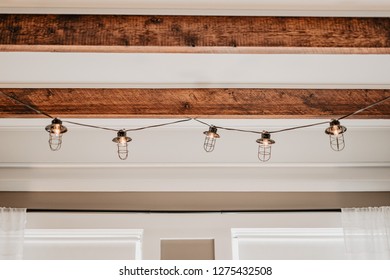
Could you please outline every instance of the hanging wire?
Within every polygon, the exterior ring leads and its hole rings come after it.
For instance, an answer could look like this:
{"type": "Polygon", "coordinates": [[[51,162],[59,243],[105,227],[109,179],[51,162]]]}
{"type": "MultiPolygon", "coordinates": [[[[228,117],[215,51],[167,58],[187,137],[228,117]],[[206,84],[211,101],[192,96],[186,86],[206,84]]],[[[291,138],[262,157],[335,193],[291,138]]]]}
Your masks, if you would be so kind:
{"type": "Polygon", "coordinates": [[[196,118],[192,119],[198,122],[207,126],[211,126],[211,124],[209,124],[196,118]]]}
{"type": "MultiPolygon", "coordinates": [[[[328,124],[329,122],[330,121],[326,121],[318,123],[317,123],[294,127],[283,129],[275,131],[269,131],[269,133],[276,133],[291,130],[308,127],[324,124],[328,124]]],[[[241,129],[231,128],[219,126],[213,125],[219,129],[229,130],[234,131],[244,132],[251,133],[260,134],[263,132],[259,131],[247,130],[241,129]]],[[[212,126],[211,125],[205,122],[199,120],[195,118],[194,120],[205,125],[210,126],[212,126]]]]}
{"type": "Polygon", "coordinates": [[[388,100],[389,98],[390,100],[390,96],[389,96],[385,98],[369,105],[352,113],[345,115],[337,119],[338,120],[344,119],[349,117],[353,115],[355,115],[363,111],[380,104],[388,100]]]}
{"type": "MultiPolygon", "coordinates": [[[[261,132],[257,131],[248,130],[232,128],[225,127],[214,125],[215,128],[216,126],[216,128],[225,130],[234,131],[250,133],[261,134],[261,132]]],[[[200,123],[210,127],[212,125],[210,124],[209,124],[203,121],[199,120],[196,118],[192,119],[200,123]]]]}
{"type": "MultiPolygon", "coordinates": [[[[126,132],[131,131],[137,131],[152,128],[170,125],[178,123],[185,122],[192,120],[192,118],[187,118],[189,119],[185,119],[171,122],[160,124],[147,126],[131,129],[122,130],[126,132]]],[[[76,125],[83,126],[87,127],[100,129],[114,131],[118,131],[118,129],[116,129],[104,127],[79,123],[71,121],[66,121],[66,120],[62,122],[64,122],[76,125]]]]}
{"type": "Polygon", "coordinates": [[[235,131],[248,133],[261,134],[261,132],[257,131],[248,130],[238,129],[225,127],[215,126],[216,127],[219,129],[221,129],[231,131],[235,131]]]}
{"type": "Polygon", "coordinates": [[[113,131],[118,131],[118,129],[114,129],[105,127],[98,126],[85,124],[71,121],[63,120],[63,122],[72,124],[80,126],[82,126],[86,127],[99,129],[113,131]]]}
{"type": "Polygon", "coordinates": [[[185,122],[192,120],[192,118],[186,118],[188,119],[179,120],[171,122],[159,124],[153,125],[142,127],[130,129],[123,130],[127,132],[130,131],[137,131],[152,128],[160,127],[174,124],[178,123],[185,122]]]}
{"type": "MultiPolygon", "coordinates": [[[[39,114],[41,114],[48,117],[52,119],[54,119],[54,117],[49,114],[45,112],[35,108],[29,104],[26,103],[16,98],[1,91],[0,91],[3,95],[12,100],[18,103],[23,105],[39,114]]],[[[125,130],[126,132],[129,131],[135,131],[147,129],[157,127],[165,126],[178,123],[185,122],[192,120],[192,118],[189,118],[181,120],[160,124],[148,126],[125,130]]],[[[65,120],[62,120],[63,122],[75,125],[105,130],[114,131],[119,131],[116,129],[93,125],[86,124],[82,123],[65,120]]]]}
{"type": "MultiPolygon", "coordinates": [[[[316,126],[320,125],[327,124],[330,122],[328,121],[324,121],[322,122],[314,123],[305,125],[292,127],[273,131],[267,131],[272,134],[277,133],[294,130],[299,129],[316,126]]],[[[356,111],[343,116],[336,119],[339,120],[344,119],[362,112],[370,108],[380,104],[390,99],[390,96],[389,96],[385,98],[369,105],[363,108],[356,111]]],[[[260,132],[249,130],[245,130],[218,126],[214,125],[219,129],[230,130],[235,131],[260,134],[262,133],[260,132]]],[[[212,125],[194,118],[194,120],[205,125],[210,126],[212,125]]]]}
{"type": "Polygon", "coordinates": [[[20,100],[16,99],[16,98],[1,91],[0,91],[3,95],[16,102],[23,105],[28,108],[36,112],[36,113],[44,115],[52,119],[54,118],[50,115],[36,108],[35,108],[29,104],[26,103],[20,100]]]}
{"type": "MultiPolygon", "coordinates": [[[[194,120],[202,124],[210,127],[212,125],[207,123],[196,118],[186,118],[188,119],[179,120],[171,122],[166,123],[147,126],[136,128],[124,130],[125,132],[131,131],[137,131],[152,128],[160,127],[188,121],[194,120]]],[[[42,111],[12,96],[0,91],[3,95],[16,102],[23,105],[39,114],[41,114],[53,119],[54,117],[49,114],[42,111]]],[[[373,103],[365,107],[354,112],[350,113],[338,118],[337,120],[344,119],[362,112],[370,108],[380,104],[390,99],[390,95],[388,97],[373,103]]],[[[269,131],[270,134],[278,133],[293,130],[315,126],[321,125],[330,123],[329,121],[321,122],[287,128],[273,131],[269,131]]],[[[117,129],[110,128],[92,125],[70,121],[64,120],[62,121],[64,122],[80,126],[105,130],[113,131],[117,131],[117,129]]],[[[261,134],[261,131],[257,131],[241,129],[219,126],[214,125],[216,128],[224,130],[233,131],[243,132],[248,133],[261,134]]]]}
{"type": "Polygon", "coordinates": [[[272,131],[270,131],[268,132],[272,134],[277,133],[287,131],[299,129],[309,127],[316,126],[324,124],[328,124],[330,122],[328,121],[323,121],[325,122],[321,122],[305,125],[299,126],[288,128],[272,131]]]}
{"type": "MultiPolygon", "coordinates": [[[[390,99],[390,96],[389,96],[385,98],[369,105],[363,108],[351,113],[345,115],[337,119],[338,120],[344,119],[362,112],[370,108],[380,104],[384,102],[389,99],[390,99]]],[[[273,131],[268,132],[270,133],[275,133],[287,131],[292,130],[309,127],[325,124],[328,124],[329,122],[330,121],[326,121],[324,122],[315,123],[301,126],[299,126],[293,127],[279,130],[273,131]]]]}

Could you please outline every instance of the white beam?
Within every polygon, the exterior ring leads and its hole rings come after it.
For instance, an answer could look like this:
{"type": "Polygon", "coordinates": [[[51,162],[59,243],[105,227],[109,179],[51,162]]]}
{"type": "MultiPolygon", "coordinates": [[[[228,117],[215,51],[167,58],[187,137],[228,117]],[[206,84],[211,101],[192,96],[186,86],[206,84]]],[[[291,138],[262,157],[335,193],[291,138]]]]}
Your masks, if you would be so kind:
{"type": "Polygon", "coordinates": [[[186,88],[214,88],[218,87],[227,88],[370,88],[390,88],[390,55],[272,55],[222,54],[156,54],[112,53],[51,53],[5,52],[0,54],[0,87],[6,88],[11,87],[23,88],[28,87],[92,87],[107,88],[111,87],[130,88],[173,88],[177,87],[186,88]]]}

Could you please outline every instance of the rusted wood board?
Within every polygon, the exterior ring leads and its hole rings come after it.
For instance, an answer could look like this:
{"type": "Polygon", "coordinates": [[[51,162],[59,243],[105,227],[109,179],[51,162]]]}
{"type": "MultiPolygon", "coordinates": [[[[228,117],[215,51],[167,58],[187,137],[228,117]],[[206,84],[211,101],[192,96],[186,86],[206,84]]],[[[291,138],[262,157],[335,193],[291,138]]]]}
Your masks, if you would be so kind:
{"type": "Polygon", "coordinates": [[[75,15],[1,14],[0,19],[0,51],[105,52],[130,52],[199,53],[337,53],[343,54],[354,53],[368,54],[390,53],[390,18],[302,17],[269,17],[247,16],[151,16],[129,15],[75,15]]]}
{"type": "MultiPolygon", "coordinates": [[[[259,89],[238,88],[236,89],[198,88],[155,89],[97,88],[20,88],[16,89],[2,88],[0,92],[13,97],[53,116],[62,117],[93,118],[149,118],[170,117],[174,118],[191,117],[237,118],[336,118],[367,106],[390,95],[390,90],[386,89],[259,89]]],[[[0,118],[37,117],[43,117],[27,107],[20,104],[0,93],[0,118]]],[[[354,116],[356,118],[390,118],[390,100],[354,116]]]]}

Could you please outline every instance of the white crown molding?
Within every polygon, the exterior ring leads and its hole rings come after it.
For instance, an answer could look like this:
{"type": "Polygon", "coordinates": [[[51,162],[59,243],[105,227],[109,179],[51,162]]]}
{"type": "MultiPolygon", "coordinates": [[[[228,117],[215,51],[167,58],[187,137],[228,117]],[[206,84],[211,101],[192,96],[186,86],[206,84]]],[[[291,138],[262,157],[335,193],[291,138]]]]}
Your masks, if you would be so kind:
{"type": "Polygon", "coordinates": [[[5,0],[0,3],[1,12],[6,13],[52,13],[85,14],[137,14],[198,15],[225,15],[282,16],[388,16],[390,13],[390,6],[388,1],[380,0],[363,0],[345,1],[339,0],[325,1],[319,0],[315,1],[301,0],[218,0],[211,1],[199,0],[115,0],[87,0],[67,1],[21,0],[17,1],[5,0]]]}
{"type": "Polygon", "coordinates": [[[262,169],[271,168],[342,168],[346,167],[353,168],[386,168],[390,167],[390,162],[329,162],[310,162],[304,163],[300,162],[278,163],[269,162],[265,165],[259,162],[255,163],[241,162],[231,163],[215,162],[217,163],[203,162],[199,163],[182,162],[184,163],[176,162],[144,163],[136,162],[112,163],[114,162],[102,162],[98,163],[94,162],[50,162],[46,163],[38,162],[0,162],[0,168],[25,168],[32,169],[36,168],[38,169],[42,168],[49,169],[69,169],[73,168],[88,169],[92,168],[101,169],[112,168],[117,169],[140,168],[148,169],[149,168],[169,169],[178,168],[232,168],[260,168],[262,169]]]}

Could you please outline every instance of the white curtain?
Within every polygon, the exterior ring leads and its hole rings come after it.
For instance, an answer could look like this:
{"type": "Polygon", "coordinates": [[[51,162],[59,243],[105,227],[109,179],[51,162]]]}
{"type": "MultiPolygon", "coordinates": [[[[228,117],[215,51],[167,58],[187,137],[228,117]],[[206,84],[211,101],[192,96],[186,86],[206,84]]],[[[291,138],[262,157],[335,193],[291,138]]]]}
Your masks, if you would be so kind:
{"type": "Polygon", "coordinates": [[[23,251],[24,231],[26,220],[26,208],[0,208],[0,259],[23,259],[23,251]]]}
{"type": "Polygon", "coordinates": [[[352,208],[342,209],[342,222],[344,233],[344,238],[347,256],[349,259],[390,259],[390,206],[385,207],[352,208]]]}

